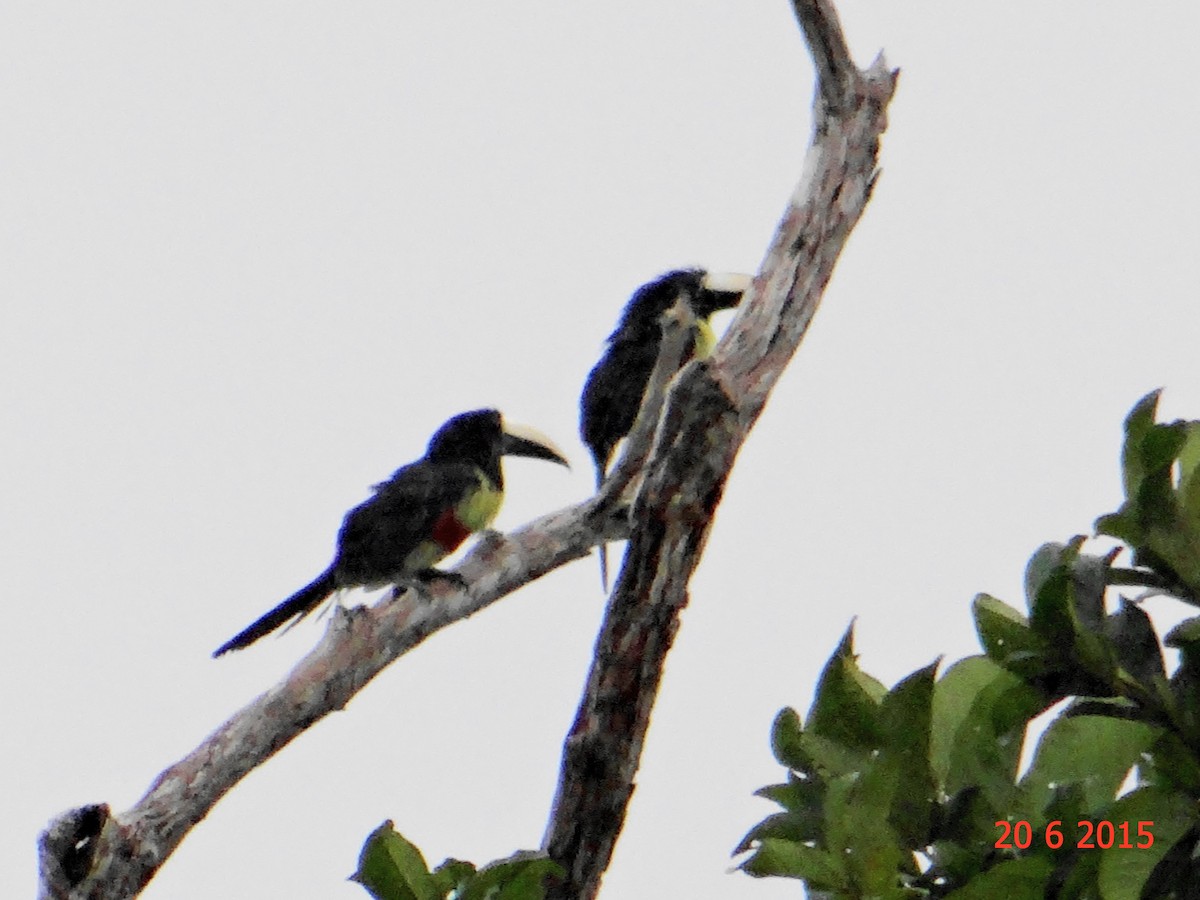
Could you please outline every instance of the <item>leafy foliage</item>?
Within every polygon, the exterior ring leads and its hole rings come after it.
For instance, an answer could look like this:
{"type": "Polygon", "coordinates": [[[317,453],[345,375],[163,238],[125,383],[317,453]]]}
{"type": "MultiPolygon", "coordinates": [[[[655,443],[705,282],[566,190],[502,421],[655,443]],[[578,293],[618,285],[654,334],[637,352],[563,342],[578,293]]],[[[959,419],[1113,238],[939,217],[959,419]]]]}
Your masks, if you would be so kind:
{"type": "Polygon", "coordinates": [[[360,854],[358,869],[350,879],[360,883],[377,900],[442,900],[451,896],[456,900],[542,900],[545,895],[545,882],[562,872],[558,866],[541,855],[522,851],[477,870],[472,863],[449,859],[431,873],[419,849],[393,829],[393,824],[389,819],[369,835],[360,854]]]}
{"type": "Polygon", "coordinates": [[[786,708],[776,717],[771,738],[776,757],[788,770],[787,781],[758,791],[783,809],[752,828],[735,852],[752,851],[741,867],[752,875],[800,878],[813,891],[837,898],[1150,898],[1191,897],[1200,868],[1200,616],[1186,621],[1166,635],[1165,644],[1180,649],[1180,663],[1169,678],[1158,633],[1139,605],[1123,597],[1110,613],[1106,594],[1113,586],[1145,586],[1200,606],[1200,422],[1155,423],[1158,394],[1141,399],[1126,420],[1123,471],[1126,499],[1119,510],[1096,521],[1096,532],[1125,541],[1134,563],[1126,569],[1114,565],[1121,548],[1102,557],[1083,553],[1084,537],[1042,546],[1027,564],[1025,614],[986,594],[975,597],[973,613],[983,653],[954,663],[937,679],[936,664],[917,671],[889,690],[858,668],[849,630],[825,667],[807,720],[786,708]],[[1038,741],[1030,769],[1017,775],[1029,721],[1061,702],[1061,707],[1038,741]]]}

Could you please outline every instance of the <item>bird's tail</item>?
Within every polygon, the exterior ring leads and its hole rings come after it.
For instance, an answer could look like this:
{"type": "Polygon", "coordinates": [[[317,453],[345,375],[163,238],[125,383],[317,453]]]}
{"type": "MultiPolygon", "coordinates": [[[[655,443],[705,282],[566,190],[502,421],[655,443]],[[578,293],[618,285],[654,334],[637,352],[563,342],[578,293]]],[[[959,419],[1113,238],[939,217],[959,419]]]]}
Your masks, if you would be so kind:
{"type": "MultiPolygon", "coordinates": [[[[601,543],[598,547],[598,553],[600,565],[600,570],[602,582],[602,588],[607,594],[608,586],[608,572],[607,547],[605,543],[601,543]]],[[[607,460],[596,458],[596,490],[598,494],[602,487],[606,477],[607,460]]]]}
{"type": "Polygon", "coordinates": [[[598,494],[606,479],[608,459],[600,456],[593,452],[594,461],[596,472],[596,490],[598,494]]]}
{"type": "Polygon", "coordinates": [[[299,619],[318,607],[337,587],[334,575],[334,565],[328,569],[309,584],[271,610],[224,644],[213,653],[214,658],[233,650],[241,649],[274,631],[291,620],[299,619]]]}

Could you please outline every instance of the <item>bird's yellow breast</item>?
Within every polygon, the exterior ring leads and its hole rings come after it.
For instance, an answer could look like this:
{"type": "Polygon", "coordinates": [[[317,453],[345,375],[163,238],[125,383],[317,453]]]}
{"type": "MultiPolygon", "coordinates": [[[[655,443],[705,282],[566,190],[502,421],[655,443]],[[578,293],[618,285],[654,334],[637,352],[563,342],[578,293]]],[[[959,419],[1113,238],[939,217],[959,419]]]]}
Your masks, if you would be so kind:
{"type": "Polygon", "coordinates": [[[497,515],[504,495],[482,472],[477,472],[478,487],[469,491],[453,508],[442,515],[434,525],[434,534],[432,538],[422,541],[409,552],[404,561],[404,569],[408,572],[417,572],[433,566],[458,547],[468,534],[486,529],[497,515]]]}
{"type": "Polygon", "coordinates": [[[469,492],[455,507],[455,516],[461,524],[472,532],[480,531],[488,527],[497,515],[503,499],[503,492],[494,485],[483,473],[478,472],[478,489],[469,492]]]}
{"type": "Polygon", "coordinates": [[[707,319],[696,319],[693,328],[693,356],[697,359],[705,359],[712,353],[716,342],[715,332],[707,319]]]}

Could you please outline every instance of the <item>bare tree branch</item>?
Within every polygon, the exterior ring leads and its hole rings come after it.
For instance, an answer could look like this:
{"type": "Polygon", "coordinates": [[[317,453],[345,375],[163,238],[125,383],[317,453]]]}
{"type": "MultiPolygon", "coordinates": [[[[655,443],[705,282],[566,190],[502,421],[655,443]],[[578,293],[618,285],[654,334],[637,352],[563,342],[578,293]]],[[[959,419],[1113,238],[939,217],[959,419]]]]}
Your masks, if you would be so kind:
{"type": "Polygon", "coordinates": [[[688,603],[687,585],[700,556],[734,459],[811,321],[847,236],[865,208],[877,175],[878,141],[886,126],[885,111],[898,77],[880,61],[863,73],[851,64],[832,5],[826,0],[795,0],[796,12],[819,72],[813,135],[803,177],[784,216],[761,272],[710,360],[688,364],[671,388],[632,515],[633,526],[625,561],[602,625],[583,699],[565,745],[557,794],[543,847],[568,873],[549,895],[558,900],[589,900],[595,896],[622,828],[665,659],[677,631],[680,612],[688,603]]]}
{"type": "Polygon", "coordinates": [[[853,63],[832,3],[818,0],[794,0],[793,8],[813,60],[817,76],[817,93],[826,105],[826,112],[835,114],[845,111],[846,105],[852,101],[854,82],[859,74],[853,63]]]}
{"type": "MultiPolygon", "coordinates": [[[[728,332],[708,362],[689,364],[674,382],[661,418],[653,405],[662,390],[652,389],[643,427],[635,426],[614,476],[595,499],[542,517],[507,537],[487,534],[457,569],[469,586],[460,590],[445,582],[334,615],[324,639],[282,681],[230,718],[189,755],[166,769],[133,808],[115,815],[103,803],[71,810],[51,822],[40,841],[40,897],[100,900],[135,897],[193,827],[240,779],[325,715],[342,707],[383,668],[441,628],[467,617],[558,566],[587,554],[597,543],[631,536],[621,498],[646,464],[632,509],[636,526],[602,632],[584,700],[567,744],[558,796],[545,845],[571,874],[562,896],[593,897],[622,824],[662,665],[687,598],[685,587],[701,551],[730,466],[772,388],[807,328],[846,237],[864,208],[875,180],[875,158],[896,76],[879,61],[865,74],[852,67],[829,0],[795,0],[796,9],[820,75],[814,133],[804,178],[785,215],[764,265],[728,332]]],[[[662,382],[678,366],[665,339],[659,367],[662,382]]]]}
{"type": "MultiPolygon", "coordinates": [[[[336,608],[325,637],[282,681],[232,716],[189,755],[161,773],[141,801],[115,817],[105,803],[69,810],[50,823],[40,842],[41,898],[122,898],[136,896],[187,834],[239,780],[329,713],[344,708],[354,695],[388,665],[440,629],[468,617],[563,564],[587,555],[601,541],[628,538],[628,518],[622,498],[649,451],[666,383],[684,355],[687,322],[670,326],[651,380],[652,388],[627,442],[623,459],[599,495],[580,504],[542,517],[508,536],[488,532],[456,570],[468,582],[467,590],[454,588],[449,581],[434,581],[420,594],[412,591],[396,593],[370,607],[336,608]]],[[[676,308],[670,312],[677,321],[686,311],[676,308]]]]}
{"type": "Polygon", "coordinates": [[[40,842],[41,898],[133,898],[189,832],[237,782],[330,712],[341,709],[386,666],[442,628],[466,618],[561,565],[588,554],[598,542],[626,537],[624,518],[597,512],[594,499],[542,517],[508,536],[488,532],[457,569],[469,586],[463,591],[440,579],[427,587],[423,595],[410,591],[367,607],[336,610],[323,640],[279,683],[232,716],[189,755],[166,769],[132,808],[114,817],[104,805],[68,811],[50,823],[40,842]],[[90,863],[82,866],[72,836],[85,810],[101,810],[102,834],[85,845],[90,863]]]}
{"type": "MultiPolygon", "coordinates": [[[[135,896],[189,832],[238,781],[328,714],[345,707],[355,694],[388,665],[440,629],[468,617],[561,565],[587,555],[601,541],[625,539],[629,531],[621,490],[638,474],[635,467],[613,472],[618,477],[595,498],[538,519],[508,536],[487,532],[456,570],[469,585],[464,591],[445,580],[434,581],[422,590],[395,593],[370,607],[336,608],[325,637],[282,681],[237,712],[190,754],[161,773],[141,801],[115,817],[105,804],[68,810],[49,824],[39,843],[41,898],[122,898],[135,896]],[[78,821],[93,823],[95,833],[77,849],[78,821]]],[[[653,437],[652,429],[636,425],[626,444],[626,455],[644,460],[653,437]]],[[[664,342],[663,356],[677,368],[683,352],[682,339],[664,342]]],[[[656,364],[654,381],[665,384],[667,377],[656,364]]],[[[657,420],[657,405],[649,403],[650,414],[657,420]]]]}

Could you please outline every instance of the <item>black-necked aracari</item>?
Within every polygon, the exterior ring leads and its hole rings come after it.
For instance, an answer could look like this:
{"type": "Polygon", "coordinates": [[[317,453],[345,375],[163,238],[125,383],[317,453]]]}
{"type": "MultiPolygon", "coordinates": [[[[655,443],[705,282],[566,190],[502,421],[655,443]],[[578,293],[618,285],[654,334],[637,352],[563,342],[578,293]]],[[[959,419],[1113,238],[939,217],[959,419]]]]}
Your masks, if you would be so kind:
{"type": "Polygon", "coordinates": [[[504,485],[500,457],[510,455],[539,458],[567,465],[566,459],[549,440],[533,431],[504,423],[499,411],[489,409],[463,413],[448,420],[432,437],[424,457],[397,470],[390,479],[375,486],[373,496],[347,513],[338,535],[335,559],[322,574],[217,649],[214,657],[245,646],[316,609],[333,591],[351,587],[376,587],[448,576],[432,566],[457,549],[469,535],[488,527],[502,504],[504,485]]]}
{"type": "MultiPolygon", "coordinates": [[[[580,433],[595,462],[597,490],[603,484],[614,449],[632,428],[658,355],[662,337],[661,315],[672,307],[681,294],[688,302],[695,319],[691,350],[687,358],[703,358],[712,351],[716,339],[709,319],[716,311],[736,307],[752,279],[744,274],[715,274],[702,269],[683,269],[669,272],[637,289],[625,307],[616,328],[607,340],[607,348],[588,376],[580,400],[580,433]]],[[[600,555],[603,582],[607,585],[606,550],[601,544],[600,555]]]]}

